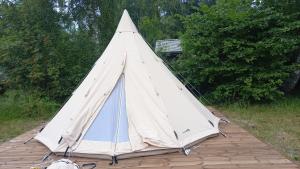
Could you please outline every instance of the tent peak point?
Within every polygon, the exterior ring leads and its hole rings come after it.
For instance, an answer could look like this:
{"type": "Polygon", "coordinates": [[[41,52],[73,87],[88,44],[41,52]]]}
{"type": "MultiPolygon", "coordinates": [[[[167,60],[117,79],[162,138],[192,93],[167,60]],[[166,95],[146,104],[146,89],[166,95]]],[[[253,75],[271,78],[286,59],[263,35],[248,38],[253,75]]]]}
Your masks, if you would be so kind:
{"type": "Polygon", "coordinates": [[[125,8],[122,15],[122,16],[117,28],[116,32],[138,32],[138,31],[129,14],[127,10],[125,8]]]}

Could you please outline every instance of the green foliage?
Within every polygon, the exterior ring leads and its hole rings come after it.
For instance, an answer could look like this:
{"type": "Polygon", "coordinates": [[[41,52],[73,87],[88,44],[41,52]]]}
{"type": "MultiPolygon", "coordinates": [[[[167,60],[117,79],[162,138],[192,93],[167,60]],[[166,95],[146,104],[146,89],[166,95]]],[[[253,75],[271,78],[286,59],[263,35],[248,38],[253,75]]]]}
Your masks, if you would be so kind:
{"type": "Polygon", "coordinates": [[[279,88],[283,82],[299,65],[295,64],[295,55],[299,52],[300,40],[299,34],[300,28],[300,21],[291,16],[285,15],[271,8],[267,8],[251,7],[252,1],[246,1],[234,0],[230,1],[220,0],[217,4],[210,7],[204,5],[196,12],[185,18],[185,32],[182,38],[184,51],[183,55],[178,59],[175,65],[178,71],[186,77],[194,85],[198,87],[201,91],[205,91],[212,100],[216,102],[229,102],[238,100],[245,102],[252,101],[257,102],[272,101],[283,95],[279,88]]]}
{"type": "Polygon", "coordinates": [[[3,120],[20,119],[24,119],[28,118],[41,120],[45,120],[52,116],[57,110],[59,105],[55,102],[47,98],[43,97],[42,97],[35,91],[25,91],[27,92],[20,90],[7,90],[0,98],[0,117],[1,121],[3,120]]]}
{"type": "Polygon", "coordinates": [[[50,117],[54,115],[54,114],[58,109],[59,105],[55,102],[51,100],[41,96],[38,91],[32,91],[12,90],[8,90],[4,95],[0,95],[0,138],[0,142],[5,141],[18,135],[35,127],[39,125],[50,117]]]}
{"type": "Polygon", "coordinates": [[[300,1],[298,0],[264,0],[260,1],[256,1],[257,4],[263,7],[272,7],[276,10],[280,12],[282,12],[286,14],[290,14],[297,13],[300,11],[300,1]]]}
{"type": "Polygon", "coordinates": [[[139,27],[142,32],[142,34],[144,34],[147,39],[148,42],[152,45],[154,45],[156,40],[161,39],[164,37],[164,34],[161,28],[161,24],[158,18],[151,18],[147,16],[146,16],[142,18],[139,24],[139,27]]]}
{"type": "Polygon", "coordinates": [[[89,36],[89,32],[84,32],[68,30],[64,30],[61,24],[59,24],[61,15],[55,10],[52,1],[27,0],[17,3],[1,3],[1,14],[3,17],[0,21],[0,29],[2,32],[0,38],[0,66],[4,68],[5,72],[9,77],[9,83],[11,88],[21,87],[24,88],[34,88],[41,91],[45,96],[49,96],[58,100],[64,100],[69,95],[76,85],[88,71],[96,59],[96,42],[89,36]]]}
{"type": "Polygon", "coordinates": [[[49,78],[47,75],[48,70],[46,64],[58,64],[54,62],[56,61],[48,60],[56,55],[55,47],[53,43],[56,36],[55,32],[58,27],[55,23],[57,18],[54,16],[55,14],[52,10],[52,6],[48,3],[44,3],[44,1],[34,1],[31,3],[27,3],[30,1],[25,1],[23,5],[19,8],[15,5],[8,5],[4,14],[4,18],[1,21],[1,28],[6,36],[1,36],[1,63],[5,68],[10,70],[9,72],[17,83],[23,83],[26,78],[31,85],[45,83],[45,79],[49,78]],[[45,8],[40,8],[39,4],[40,5],[45,8]]]}
{"type": "Polygon", "coordinates": [[[131,16],[138,26],[140,31],[147,41],[154,47],[156,40],[163,39],[175,38],[179,38],[179,36],[183,29],[182,21],[180,19],[179,15],[188,15],[194,11],[194,7],[198,5],[197,1],[193,0],[187,2],[189,3],[182,3],[178,0],[164,0],[156,1],[158,0],[153,1],[143,0],[127,0],[125,6],[129,11],[131,16]]]}
{"type": "Polygon", "coordinates": [[[0,67],[3,67],[5,73],[8,77],[8,86],[11,88],[33,88],[38,90],[44,95],[60,101],[62,101],[70,94],[85,75],[99,56],[110,40],[113,34],[118,22],[124,8],[128,9],[133,19],[139,26],[141,31],[148,41],[153,45],[157,39],[170,38],[174,38],[178,37],[178,33],[182,26],[174,14],[181,13],[188,13],[190,5],[182,4],[178,0],[171,1],[122,0],[116,1],[78,1],[74,0],[68,1],[62,1],[48,0],[44,1],[36,0],[23,0],[21,1],[0,1],[0,67]],[[164,16],[161,16],[161,12],[164,12],[164,16]]]}
{"type": "Polygon", "coordinates": [[[3,12],[3,18],[1,21],[1,28],[6,36],[2,36],[0,42],[0,49],[1,53],[0,64],[7,70],[10,80],[14,84],[19,84],[37,87],[53,86],[57,83],[59,70],[62,66],[59,61],[55,43],[59,26],[57,23],[58,19],[55,12],[52,10],[53,6],[46,1],[41,1],[29,0],[24,2],[20,7],[18,4],[2,4],[1,7],[7,10],[3,12]]]}
{"type": "Polygon", "coordinates": [[[107,1],[97,0],[89,1],[67,0],[62,0],[60,6],[59,4],[60,10],[60,14],[64,16],[64,22],[68,23],[66,28],[69,29],[70,26],[78,26],[77,30],[88,34],[90,39],[94,40],[95,44],[97,48],[97,52],[101,52],[107,45],[113,35],[118,22],[123,10],[122,9],[123,5],[122,0],[113,0],[107,1]]]}
{"type": "MultiPolygon", "coordinates": [[[[183,74],[191,83],[202,91],[207,91],[215,101],[233,100],[258,101],[273,100],[283,94],[277,89],[292,70],[297,66],[293,64],[293,57],[299,46],[299,19],[297,1],[277,3],[271,0],[257,1],[256,7],[251,0],[247,2],[238,0],[228,1],[220,0],[216,5],[214,0],[191,0],[184,2],[177,0],[115,0],[109,1],[47,0],[43,1],[37,0],[29,0],[11,1],[5,0],[0,2],[0,66],[7,78],[4,83],[0,81],[0,91],[4,87],[30,89],[38,90],[42,95],[61,102],[73,91],[75,87],[88,72],[111,38],[113,34],[123,10],[126,8],[143,35],[150,44],[154,45],[157,39],[178,38],[184,33],[183,40],[184,54],[176,63],[177,70],[183,74]]],[[[177,57],[169,59],[175,61],[177,57]]]]}

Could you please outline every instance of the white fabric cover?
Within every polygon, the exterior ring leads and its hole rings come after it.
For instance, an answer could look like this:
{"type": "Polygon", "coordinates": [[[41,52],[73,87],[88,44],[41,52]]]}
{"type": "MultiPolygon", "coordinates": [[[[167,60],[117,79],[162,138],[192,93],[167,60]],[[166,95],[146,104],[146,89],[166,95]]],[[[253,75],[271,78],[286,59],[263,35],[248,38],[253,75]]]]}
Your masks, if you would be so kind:
{"type": "Polygon", "coordinates": [[[188,91],[186,87],[178,80],[164,64],[162,60],[153,52],[138,32],[127,11],[125,10],[117,29],[111,41],[102,55],[96,62],[94,66],[82,83],[73,93],[71,97],[58,113],[35,138],[47,146],[52,152],[63,152],[70,146],[69,150],[77,154],[102,154],[111,156],[129,153],[147,151],[170,148],[181,148],[203,138],[219,133],[218,127],[219,119],[216,117],[188,91]],[[107,142],[84,140],[83,137],[87,131],[116,85],[119,78],[124,75],[126,109],[128,121],[128,130],[129,142],[107,142]]]}
{"type": "Polygon", "coordinates": [[[46,168],[48,169],[80,169],[80,168],[77,164],[72,162],[71,160],[67,159],[61,159],[57,161],[54,161],[51,165],[46,168]]]}

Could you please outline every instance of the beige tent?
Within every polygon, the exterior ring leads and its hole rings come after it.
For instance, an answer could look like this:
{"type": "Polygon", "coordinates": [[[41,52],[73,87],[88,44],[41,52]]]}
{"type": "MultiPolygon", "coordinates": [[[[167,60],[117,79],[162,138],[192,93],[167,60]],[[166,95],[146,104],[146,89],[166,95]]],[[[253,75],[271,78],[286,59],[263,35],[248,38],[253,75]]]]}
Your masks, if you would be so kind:
{"type": "Polygon", "coordinates": [[[218,124],[220,119],[216,117],[189,92],[186,88],[168,69],[163,62],[150,48],[139,33],[126,10],[125,10],[117,29],[111,41],[102,55],[96,62],[94,66],[82,83],[73,93],[71,97],[56,115],[35,138],[36,139],[47,146],[52,152],[67,155],[104,158],[125,158],[165,153],[189,148],[196,143],[206,138],[219,133],[218,124]]]}

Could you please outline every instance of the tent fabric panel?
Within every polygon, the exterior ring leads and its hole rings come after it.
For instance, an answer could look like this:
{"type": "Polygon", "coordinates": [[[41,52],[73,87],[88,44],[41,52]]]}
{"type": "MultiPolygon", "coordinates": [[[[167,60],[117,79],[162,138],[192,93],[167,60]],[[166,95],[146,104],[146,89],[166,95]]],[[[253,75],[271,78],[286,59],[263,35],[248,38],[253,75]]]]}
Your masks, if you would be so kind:
{"type": "Polygon", "coordinates": [[[130,142],[125,142],[115,143],[108,141],[109,142],[101,141],[96,141],[86,140],[82,140],[78,147],[73,151],[73,153],[77,153],[96,154],[103,154],[112,156],[115,155],[132,152],[131,146],[130,142]]]}
{"type": "Polygon", "coordinates": [[[125,78],[126,103],[128,113],[128,117],[131,125],[133,125],[129,128],[135,130],[139,137],[142,138],[142,144],[137,136],[130,133],[130,141],[133,142],[138,143],[138,147],[142,146],[144,143],[160,147],[178,147],[178,142],[174,133],[174,129],[170,123],[160,97],[156,92],[156,88],[152,84],[148,75],[141,56],[144,54],[140,52],[137,47],[134,39],[135,33],[123,33],[127,40],[126,46],[127,52],[128,58],[127,56],[126,69],[124,70],[125,78]]]}
{"type": "MultiPolygon", "coordinates": [[[[76,142],[77,139],[89,125],[88,125],[97,114],[99,110],[103,105],[117,83],[124,70],[126,61],[126,53],[122,49],[124,48],[119,46],[122,44],[124,39],[117,35],[118,39],[118,43],[115,43],[117,51],[112,50],[111,53],[114,57],[112,57],[109,66],[111,66],[109,69],[110,71],[104,74],[98,73],[101,78],[100,79],[96,77],[95,80],[96,85],[92,85],[91,91],[84,96],[88,98],[87,104],[83,107],[79,116],[74,117],[73,122],[65,131],[62,136],[64,142],[67,142],[68,146],[73,146],[76,142]]],[[[108,62],[101,63],[96,63],[103,66],[103,65],[107,66],[108,62]]]]}
{"type": "Polygon", "coordinates": [[[143,56],[144,66],[147,70],[147,76],[151,76],[151,81],[149,81],[156,89],[157,92],[162,99],[163,100],[163,104],[167,110],[167,115],[171,123],[178,135],[181,143],[187,143],[187,140],[195,140],[194,135],[197,135],[200,139],[202,136],[198,134],[203,132],[207,130],[213,130],[218,131],[218,126],[217,124],[219,120],[206,109],[200,102],[197,104],[193,103],[197,100],[194,96],[192,96],[194,100],[192,101],[190,92],[186,89],[182,83],[173,79],[176,78],[164,64],[162,60],[155,54],[143,39],[140,34],[135,34],[134,37],[137,49],[139,49],[143,56]],[[212,126],[209,122],[209,120],[216,125],[212,126]]]}
{"type": "Polygon", "coordinates": [[[120,40],[119,34],[115,34],[112,40],[107,47],[102,55],[97,61],[87,76],[73,93],[69,100],[66,103],[59,111],[56,115],[45,127],[42,132],[38,133],[34,138],[44,143],[49,149],[54,150],[61,147],[63,145],[58,144],[58,140],[64,135],[71,135],[73,142],[80,133],[82,126],[85,122],[91,115],[93,107],[96,105],[100,106],[101,100],[106,99],[105,94],[109,92],[116,83],[117,79],[119,78],[124,66],[122,64],[126,58],[124,54],[123,46],[120,44],[124,43],[120,40]],[[115,57],[110,57],[112,55],[115,57]]]}

